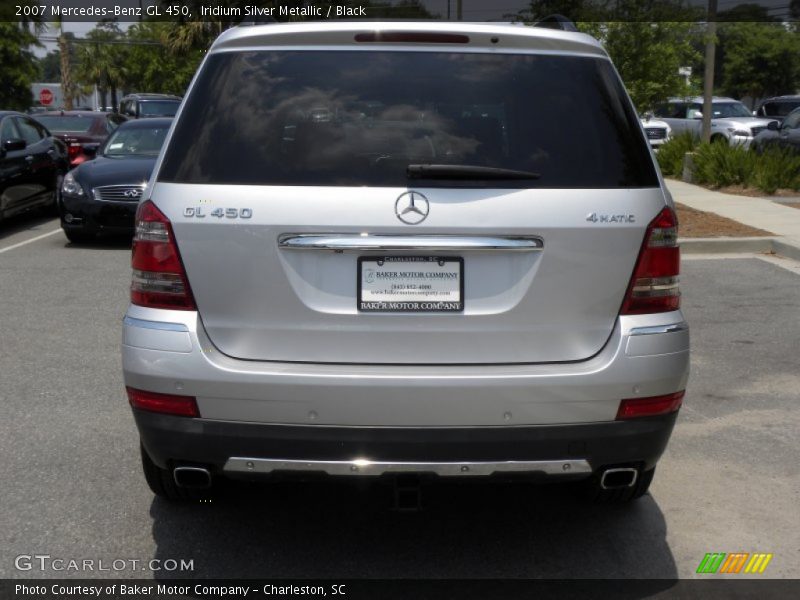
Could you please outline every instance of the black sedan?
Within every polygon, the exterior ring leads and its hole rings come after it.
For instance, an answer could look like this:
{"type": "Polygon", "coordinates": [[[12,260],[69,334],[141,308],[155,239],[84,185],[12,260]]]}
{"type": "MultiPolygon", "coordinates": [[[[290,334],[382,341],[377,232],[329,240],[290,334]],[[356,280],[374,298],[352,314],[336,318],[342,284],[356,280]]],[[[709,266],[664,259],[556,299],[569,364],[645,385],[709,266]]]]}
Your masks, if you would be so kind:
{"type": "Polygon", "coordinates": [[[98,233],[133,234],[135,211],[151,173],[170,126],[172,119],[159,118],[130,121],[123,124],[111,134],[94,159],[83,163],[68,173],[61,188],[61,226],[70,242],[90,242],[98,233]]]}
{"type": "Polygon", "coordinates": [[[0,111],[0,220],[37,207],[55,206],[62,177],[69,167],[66,148],[62,142],[54,138],[46,128],[26,115],[16,112],[0,111]]]}
{"type": "Polygon", "coordinates": [[[776,122],[770,123],[767,129],[758,134],[753,142],[753,149],[760,153],[768,148],[778,148],[785,149],[800,154],[800,108],[797,108],[787,115],[780,125],[776,122]]]}

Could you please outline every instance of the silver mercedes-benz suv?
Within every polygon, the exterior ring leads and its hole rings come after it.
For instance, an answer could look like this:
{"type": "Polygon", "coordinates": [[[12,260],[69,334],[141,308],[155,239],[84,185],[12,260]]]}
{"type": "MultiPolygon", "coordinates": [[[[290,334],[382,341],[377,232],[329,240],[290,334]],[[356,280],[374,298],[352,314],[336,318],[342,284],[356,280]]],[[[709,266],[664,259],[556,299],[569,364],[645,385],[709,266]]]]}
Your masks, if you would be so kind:
{"type": "Polygon", "coordinates": [[[144,473],[154,493],[172,499],[189,498],[221,478],[266,478],[296,472],[356,477],[407,474],[471,477],[513,474],[548,480],[581,480],[602,499],[625,500],[644,495],[673,428],[685,389],[689,365],[689,331],[680,308],[677,218],[632,104],[604,49],[587,35],[543,28],[492,24],[328,22],[242,27],[224,33],[211,47],[179,111],[137,213],[130,306],[124,319],[122,354],[125,384],[141,438],[144,473]]]}

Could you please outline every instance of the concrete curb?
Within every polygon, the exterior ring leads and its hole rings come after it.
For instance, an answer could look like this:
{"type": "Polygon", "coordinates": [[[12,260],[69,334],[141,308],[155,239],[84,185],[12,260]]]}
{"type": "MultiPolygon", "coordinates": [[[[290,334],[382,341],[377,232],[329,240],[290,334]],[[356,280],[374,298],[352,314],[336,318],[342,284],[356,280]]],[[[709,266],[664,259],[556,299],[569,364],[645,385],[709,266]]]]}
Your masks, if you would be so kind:
{"type": "Polygon", "coordinates": [[[773,253],[800,261],[800,246],[788,242],[778,237],[721,237],[717,238],[678,238],[682,253],[689,254],[756,253],[773,253]]]}
{"type": "Polygon", "coordinates": [[[795,260],[800,261],[800,247],[796,245],[788,243],[780,238],[773,238],[773,250],[776,254],[795,260]]]}

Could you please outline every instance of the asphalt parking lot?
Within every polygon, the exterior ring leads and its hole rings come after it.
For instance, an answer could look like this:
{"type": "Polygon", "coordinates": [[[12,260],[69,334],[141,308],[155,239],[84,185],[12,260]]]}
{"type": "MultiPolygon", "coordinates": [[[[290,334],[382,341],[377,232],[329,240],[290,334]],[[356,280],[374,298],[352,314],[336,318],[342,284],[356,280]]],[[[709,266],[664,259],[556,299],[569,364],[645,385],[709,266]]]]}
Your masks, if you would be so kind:
{"type": "Polygon", "coordinates": [[[659,578],[691,577],[706,552],[768,552],[774,555],[763,577],[800,578],[800,546],[796,530],[800,519],[800,440],[800,273],[756,257],[686,259],[683,268],[684,308],[692,329],[692,374],[679,421],[648,497],[626,508],[587,505],[563,486],[438,486],[425,490],[426,510],[409,514],[390,511],[382,489],[337,485],[254,486],[211,503],[177,506],[153,499],[141,476],[136,432],[123,391],[118,345],[129,280],[129,245],[123,240],[110,240],[92,247],[69,246],[53,218],[28,217],[0,224],[0,473],[4,509],[0,513],[0,577],[160,577],[140,570],[80,573],[15,569],[15,556],[40,553],[67,559],[193,559],[193,571],[167,575],[199,577],[438,577],[495,578],[626,577],[659,578]]]}

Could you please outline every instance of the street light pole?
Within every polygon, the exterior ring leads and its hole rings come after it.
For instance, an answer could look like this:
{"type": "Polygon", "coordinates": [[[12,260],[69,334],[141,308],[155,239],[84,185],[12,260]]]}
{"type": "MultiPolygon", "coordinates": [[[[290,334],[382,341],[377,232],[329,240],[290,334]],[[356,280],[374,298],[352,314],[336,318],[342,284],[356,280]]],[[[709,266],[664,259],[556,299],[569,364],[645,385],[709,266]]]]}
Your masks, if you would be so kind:
{"type": "Polygon", "coordinates": [[[716,38],[716,22],[717,0],[708,0],[708,19],[706,36],[705,61],[702,122],[702,133],[701,138],[703,142],[709,142],[711,135],[712,101],[714,82],[715,52],[716,38]]]}

